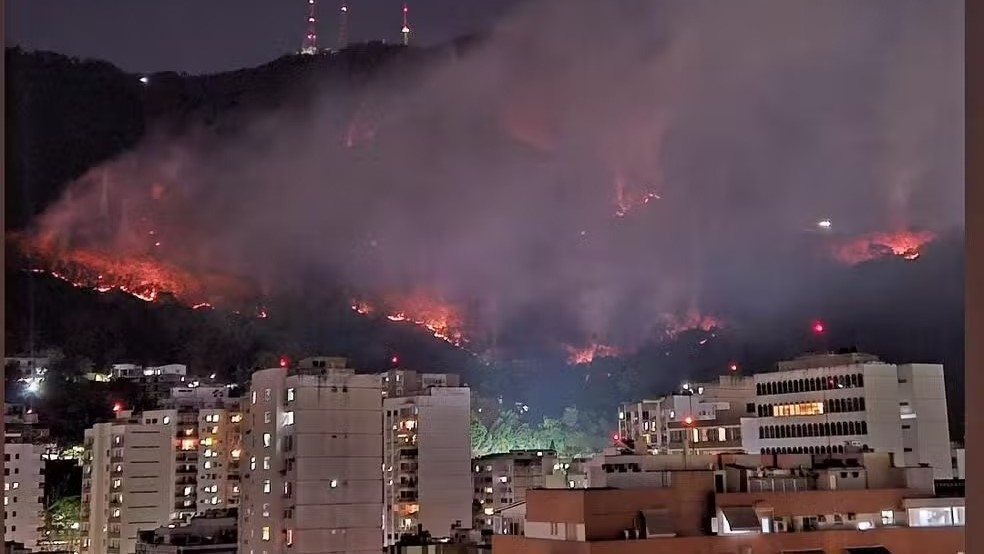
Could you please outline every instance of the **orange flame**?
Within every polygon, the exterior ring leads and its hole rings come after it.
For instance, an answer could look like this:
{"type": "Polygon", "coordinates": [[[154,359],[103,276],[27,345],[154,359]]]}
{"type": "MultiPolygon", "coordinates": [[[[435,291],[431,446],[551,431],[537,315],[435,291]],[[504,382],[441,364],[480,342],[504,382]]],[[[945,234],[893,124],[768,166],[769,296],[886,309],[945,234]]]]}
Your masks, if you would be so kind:
{"type": "MultiPolygon", "coordinates": [[[[414,294],[409,296],[398,297],[394,296],[388,297],[382,304],[387,308],[383,310],[387,319],[394,322],[405,322],[426,329],[435,337],[445,341],[460,348],[469,341],[464,335],[462,318],[453,307],[423,294],[414,294]]],[[[353,302],[351,306],[352,310],[362,315],[368,315],[378,310],[364,299],[353,302]]]]}
{"type": "Polygon", "coordinates": [[[709,315],[702,314],[696,310],[691,310],[682,316],[676,315],[666,315],[662,318],[663,322],[663,331],[668,339],[675,338],[683,332],[697,330],[709,332],[723,327],[723,323],[719,319],[709,315]]]}
{"type": "Polygon", "coordinates": [[[926,231],[901,231],[892,233],[875,233],[854,238],[847,242],[834,246],[832,254],[837,261],[850,265],[855,265],[882,257],[895,256],[911,261],[919,258],[921,254],[921,249],[936,237],[933,233],[926,231]]]}
{"type": "Polygon", "coordinates": [[[585,348],[577,348],[566,344],[564,347],[568,354],[567,362],[572,365],[586,365],[592,363],[597,358],[615,357],[620,354],[619,350],[614,347],[597,343],[593,343],[585,348]]]}

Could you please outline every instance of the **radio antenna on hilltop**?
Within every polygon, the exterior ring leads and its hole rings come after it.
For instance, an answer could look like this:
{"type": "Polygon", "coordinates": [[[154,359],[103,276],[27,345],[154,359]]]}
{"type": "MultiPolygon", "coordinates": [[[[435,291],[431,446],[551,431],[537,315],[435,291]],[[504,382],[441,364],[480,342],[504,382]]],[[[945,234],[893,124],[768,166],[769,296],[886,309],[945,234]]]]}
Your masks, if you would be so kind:
{"type": "Polygon", "coordinates": [[[408,16],[408,7],[406,2],[404,2],[402,11],[403,15],[403,25],[401,30],[402,36],[402,42],[404,46],[409,46],[409,41],[410,33],[411,31],[409,27],[408,16]]]}
{"type": "Polygon", "coordinates": [[[349,8],[347,0],[343,0],[340,8],[339,19],[338,42],[338,49],[345,49],[348,45],[348,16],[349,8]]]}
{"type": "Polygon", "coordinates": [[[316,0],[308,0],[309,8],[309,12],[307,20],[307,33],[303,42],[301,53],[310,55],[318,53],[317,44],[317,33],[316,0]]]}

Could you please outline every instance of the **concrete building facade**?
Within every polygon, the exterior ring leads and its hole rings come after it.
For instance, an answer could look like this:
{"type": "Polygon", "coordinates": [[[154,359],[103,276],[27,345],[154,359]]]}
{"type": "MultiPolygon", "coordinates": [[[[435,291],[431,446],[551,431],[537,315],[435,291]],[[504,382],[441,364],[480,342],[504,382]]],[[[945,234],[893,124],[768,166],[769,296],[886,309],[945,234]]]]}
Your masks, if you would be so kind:
{"type": "Polygon", "coordinates": [[[5,441],[3,454],[4,458],[4,519],[5,527],[4,540],[22,543],[28,548],[33,549],[37,548],[43,522],[44,478],[44,464],[43,457],[46,447],[28,442],[12,441],[5,441]]]}
{"type": "Polygon", "coordinates": [[[533,489],[547,487],[547,477],[553,473],[557,464],[556,452],[548,450],[515,450],[507,453],[486,455],[473,460],[473,471],[474,503],[475,509],[473,528],[485,535],[498,534],[517,534],[521,532],[521,523],[505,511],[525,501],[527,491],[533,489]]]}
{"type": "Polygon", "coordinates": [[[755,414],[741,420],[743,449],[750,453],[812,453],[843,452],[847,449],[893,453],[898,465],[928,464],[933,467],[936,479],[950,479],[953,475],[942,365],[924,364],[895,365],[885,363],[868,354],[848,354],[807,356],[779,364],[779,371],[755,375],[755,414]]]}
{"type": "MultiPolygon", "coordinates": [[[[435,538],[452,536],[452,529],[470,529],[472,517],[472,491],[470,424],[470,390],[466,387],[446,386],[446,377],[435,384],[406,384],[404,390],[414,390],[409,395],[397,396],[395,391],[384,400],[382,422],[384,479],[384,543],[388,546],[396,543],[402,535],[414,533],[419,529],[429,532],[435,538]]],[[[408,375],[384,375],[384,383],[399,376],[404,384],[408,375]]]]}
{"type": "Polygon", "coordinates": [[[248,395],[244,400],[244,460],[239,520],[239,553],[244,554],[278,554],[288,550],[302,554],[379,552],[382,548],[382,387],[379,375],[360,375],[347,368],[344,358],[311,358],[300,362],[297,367],[262,370],[253,374],[248,395]]]}

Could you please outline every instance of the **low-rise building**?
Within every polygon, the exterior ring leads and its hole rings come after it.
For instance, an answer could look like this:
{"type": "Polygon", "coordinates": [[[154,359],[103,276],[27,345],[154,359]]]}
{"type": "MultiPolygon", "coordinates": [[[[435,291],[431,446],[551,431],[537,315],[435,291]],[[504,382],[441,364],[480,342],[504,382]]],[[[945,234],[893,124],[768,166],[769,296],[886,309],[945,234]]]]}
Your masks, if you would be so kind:
{"type": "Polygon", "coordinates": [[[201,515],[193,517],[187,524],[163,526],[153,530],[139,531],[139,541],[136,545],[136,554],[238,554],[237,537],[237,514],[235,509],[228,510],[210,510],[201,515]]]}
{"type": "Polygon", "coordinates": [[[525,535],[495,535],[492,549],[515,553],[585,553],[628,554],[656,552],[811,552],[831,554],[856,551],[852,548],[884,547],[891,552],[934,552],[955,554],[965,551],[963,499],[935,497],[930,467],[894,467],[889,454],[857,454],[828,456],[794,456],[724,455],[713,457],[707,467],[666,470],[661,482],[650,480],[636,488],[543,489],[527,491],[525,535]]]}
{"type": "Polygon", "coordinates": [[[547,478],[553,471],[557,461],[555,452],[550,450],[514,450],[507,453],[486,455],[472,460],[474,472],[473,477],[475,511],[473,528],[487,536],[496,533],[519,533],[523,524],[514,517],[523,509],[520,507],[525,500],[527,490],[545,487],[547,478]],[[508,513],[503,511],[512,508],[508,513]]]}

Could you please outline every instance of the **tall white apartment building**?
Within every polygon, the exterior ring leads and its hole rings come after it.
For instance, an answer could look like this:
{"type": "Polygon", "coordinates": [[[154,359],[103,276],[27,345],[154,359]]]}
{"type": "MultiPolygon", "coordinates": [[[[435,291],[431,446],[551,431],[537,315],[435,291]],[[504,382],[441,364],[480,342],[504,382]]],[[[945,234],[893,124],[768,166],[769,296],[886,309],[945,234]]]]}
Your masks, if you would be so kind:
{"type": "Polygon", "coordinates": [[[240,433],[242,416],[238,401],[206,390],[187,395],[179,390],[167,400],[169,408],[140,413],[120,412],[116,421],[98,424],[86,431],[83,459],[82,536],[83,553],[129,554],[134,551],[139,531],[152,529],[175,522],[186,521],[209,510],[238,506],[239,486],[238,460],[243,456],[240,433]]]}
{"type": "Polygon", "coordinates": [[[43,445],[7,440],[4,446],[4,521],[5,527],[4,540],[22,543],[28,548],[36,549],[40,536],[40,531],[43,521],[42,514],[44,495],[44,462],[42,458],[46,450],[43,445]]]}
{"type": "Polygon", "coordinates": [[[839,452],[852,448],[868,451],[893,453],[897,466],[930,465],[937,480],[953,478],[943,367],[937,364],[888,364],[871,355],[852,353],[806,356],[779,364],[779,371],[755,375],[756,397],[756,416],[742,419],[743,447],[749,453],[816,453],[839,452]]]}
{"type": "Polygon", "coordinates": [[[385,509],[383,514],[384,542],[388,546],[397,542],[403,534],[411,534],[421,529],[430,533],[432,537],[451,537],[451,528],[470,529],[472,518],[472,489],[470,423],[470,391],[467,387],[447,386],[446,383],[457,383],[457,377],[434,374],[418,374],[406,371],[394,371],[383,375],[383,383],[389,385],[388,397],[383,401],[383,419],[382,423],[385,509]],[[402,396],[397,396],[397,382],[402,396]]]}
{"type": "Polygon", "coordinates": [[[253,374],[248,397],[244,401],[244,444],[246,464],[243,470],[239,530],[239,553],[244,554],[279,554],[290,551],[303,554],[352,553],[379,553],[382,549],[382,399],[381,378],[377,375],[359,375],[347,368],[345,358],[313,358],[301,361],[298,367],[261,370],[253,374]]]}
{"type": "Polygon", "coordinates": [[[134,552],[139,531],[154,529],[169,522],[175,514],[176,490],[176,460],[175,451],[177,422],[173,410],[144,412],[139,418],[123,412],[117,421],[97,424],[85,431],[83,462],[81,530],[82,540],[81,554],[130,554],[134,552]]]}
{"type": "Polygon", "coordinates": [[[243,454],[242,441],[242,413],[239,398],[230,397],[227,386],[173,387],[164,404],[169,410],[173,410],[177,421],[176,460],[176,484],[181,494],[175,501],[175,519],[187,521],[194,515],[203,515],[206,511],[238,507],[240,492],[240,473],[243,454]]]}

